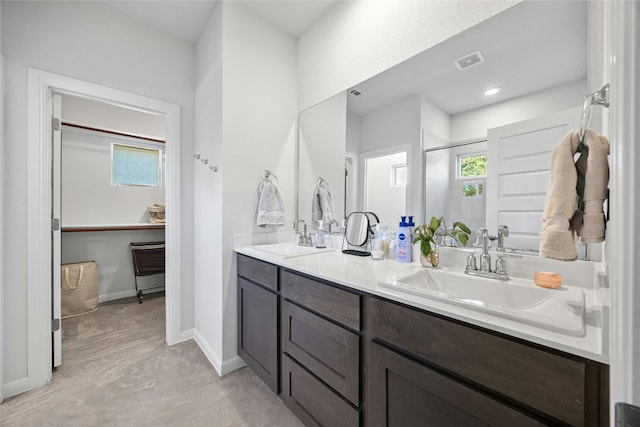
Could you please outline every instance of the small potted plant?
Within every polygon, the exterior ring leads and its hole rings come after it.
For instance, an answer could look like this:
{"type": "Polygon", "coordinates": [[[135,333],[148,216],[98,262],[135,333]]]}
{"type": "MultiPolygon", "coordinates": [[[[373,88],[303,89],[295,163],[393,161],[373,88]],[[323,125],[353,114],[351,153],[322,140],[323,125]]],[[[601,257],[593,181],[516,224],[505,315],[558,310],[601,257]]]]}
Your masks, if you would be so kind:
{"type": "Polygon", "coordinates": [[[451,230],[447,229],[445,221],[443,217],[432,217],[429,223],[418,226],[414,232],[415,237],[413,243],[420,242],[421,261],[424,266],[427,260],[433,267],[437,267],[439,263],[439,256],[438,245],[442,244],[447,236],[451,237],[452,244],[457,246],[457,242],[461,243],[462,247],[466,245],[471,231],[463,222],[454,222],[451,230]]]}

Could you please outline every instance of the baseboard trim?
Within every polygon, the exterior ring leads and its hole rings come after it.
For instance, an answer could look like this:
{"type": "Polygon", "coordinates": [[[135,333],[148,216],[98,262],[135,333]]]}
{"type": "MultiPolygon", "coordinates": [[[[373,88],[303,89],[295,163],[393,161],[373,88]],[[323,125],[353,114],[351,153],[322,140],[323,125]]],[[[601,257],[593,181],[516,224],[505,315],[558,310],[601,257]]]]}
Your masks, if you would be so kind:
{"type": "Polygon", "coordinates": [[[27,391],[34,388],[30,386],[29,377],[24,377],[19,379],[12,381],[2,385],[2,395],[3,399],[5,399],[19,394],[27,391]]]}
{"type": "Polygon", "coordinates": [[[191,329],[181,332],[180,336],[177,341],[176,344],[182,342],[188,341],[189,340],[194,339],[194,333],[195,329],[191,328],[193,329],[191,329]]]}
{"type": "Polygon", "coordinates": [[[136,296],[136,291],[134,290],[126,290],[128,291],[123,291],[106,294],[103,294],[99,295],[99,303],[115,300],[129,297],[136,296]]]}
{"type": "Polygon", "coordinates": [[[243,367],[247,365],[241,358],[237,355],[232,358],[227,360],[222,363],[221,371],[223,376],[243,367]]]}
{"type": "Polygon", "coordinates": [[[223,362],[200,333],[195,328],[193,331],[193,338],[216,371],[219,376],[223,376],[245,366],[245,362],[237,355],[223,362]]]}

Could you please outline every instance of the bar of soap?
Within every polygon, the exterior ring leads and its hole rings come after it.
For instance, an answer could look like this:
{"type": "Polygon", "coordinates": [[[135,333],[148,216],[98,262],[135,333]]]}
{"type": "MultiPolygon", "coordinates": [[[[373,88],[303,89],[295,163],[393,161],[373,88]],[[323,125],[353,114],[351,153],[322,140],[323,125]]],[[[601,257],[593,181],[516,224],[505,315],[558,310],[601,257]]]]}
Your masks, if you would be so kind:
{"type": "Polygon", "coordinates": [[[554,289],[560,287],[562,283],[562,278],[560,274],[551,272],[536,272],[534,276],[534,283],[540,287],[554,289]]]}

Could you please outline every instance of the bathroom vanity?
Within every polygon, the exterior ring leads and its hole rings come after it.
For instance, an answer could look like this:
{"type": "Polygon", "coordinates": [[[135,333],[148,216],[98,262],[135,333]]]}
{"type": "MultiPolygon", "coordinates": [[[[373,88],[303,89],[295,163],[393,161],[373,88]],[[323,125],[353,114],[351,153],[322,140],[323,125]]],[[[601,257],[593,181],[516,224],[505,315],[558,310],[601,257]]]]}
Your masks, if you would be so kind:
{"type": "MultiPolygon", "coordinates": [[[[602,350],[602,327],[590,319],[583,333],[573,336],[476,311],[380,286],[389,276],[402,277],[420,270],[419,263],[401,263],[349,256],[336,251],[280,254],[263,251],[255,246],[237,249],[238,295],[238,344],[240,356],[282,399],[287,406],[308,426],[338,426],[489,425],[493,426],[546,425],[608,426],[608,365],[602,350]]],[[[593,301],[588,300],[587,314],[593,317],[593,301]]]]}

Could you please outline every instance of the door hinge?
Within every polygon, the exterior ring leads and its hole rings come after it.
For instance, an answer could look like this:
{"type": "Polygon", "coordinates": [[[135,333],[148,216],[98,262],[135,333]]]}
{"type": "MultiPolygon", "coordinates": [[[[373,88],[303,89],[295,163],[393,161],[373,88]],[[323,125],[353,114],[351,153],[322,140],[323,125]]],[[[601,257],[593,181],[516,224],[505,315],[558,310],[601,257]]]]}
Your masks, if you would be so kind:
{"type": "Polygon", "coordinates": [[[52,118],[52,130],[56,131],[60,130],[60,127],[61,123],[60,119],[56,118],[52,118]]]}
{"type": "Polygon", "coordinates": [[[60,230],[60,220],[56,218],[53,218],[51,221],[51,227],[52,231],[56,231],[60,230]]]}
{"type": "Polygon", "coordinates": [[[58,331],[60,328],[60,319],[52,319],[51,331],[54,332],[58,331]]]}

